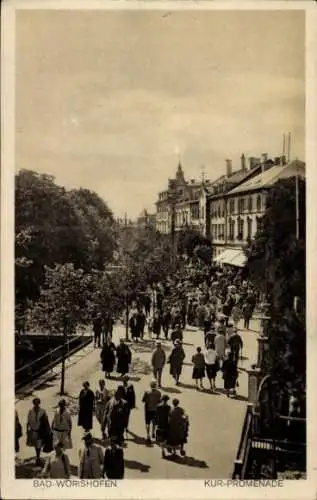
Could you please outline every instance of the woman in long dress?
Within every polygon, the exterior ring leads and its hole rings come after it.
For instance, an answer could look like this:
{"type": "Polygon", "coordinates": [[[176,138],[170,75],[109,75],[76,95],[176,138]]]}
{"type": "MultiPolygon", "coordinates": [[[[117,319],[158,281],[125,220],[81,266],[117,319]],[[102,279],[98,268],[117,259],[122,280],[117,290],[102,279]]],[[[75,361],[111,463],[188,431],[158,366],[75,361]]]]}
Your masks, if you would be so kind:
{"type": "Polygon", "coordinates": [[[110,376],[114,369],[115,361],[115,353],[116,349],[114,344],[112,341],[110,336],[108,336],[106,342],[103,346],[100,355],[101,362],[102,364],[102,368],[105,373],[105,378],[110,378],[110,376]]]}
{"type": "Polygon", "coordinates": [[[93,426],[93,422],[94,396],[94,392],[90,389],[90,385],[88,381],[83,383],[83,388],[79,395],[79,407],[78,422],[78,426],[84,427],[83,428],[86,433],[91,430],[93,426]]]}
{"type": "Polygon", "coordinates": [[[55,412],[52,423],[53,439],[53,444],[54,448],[59,442],[63,447],[65,449],[72,449],[71,429],[72,431],[72,421],[70,413],[66,410],[66,403],[65,399],[59,400],[59,409],[55,412]]]}
{"type": "Polygon", "coordinates": [[[105,384],[105,380],[101,379],[99,381],[99,387],[95,393],[95,414],[98,421],[100,425],[103,439],[107,438],[106,437],[104,424],[105,420],[105,412],[107,404],[110,398],[109,392],[105,384]]]}
{"type": "Polygon", "coordinates": [[[178,339],[175,341],[175,345],[169,357],[170,369],[170,373],[173,377],[175,379],[176,385],[179,385],[179,379],[182,371],[182,367],[185,356],[185,353],[182,347],[181,343],[178,339]]]}
{"type": "Polygon", "coordinates": [[[203,379],[205,375],[205,363],[204,356],[201,352],[201,347],[197,347],[197,353],[192,356],[193,370],[192,378],[194,379],[196,384],[196,388],[198,389],[198,381],[200,381],[200,388],[203,389],[203,379]]]}
{"type": "Polygon", "coordinates": [[[36,465],[42,465],[40,458],[40,453],[45,441],[48,436],[50,429],[47,414],[45,410],[41,406],[41,400],[37,397],[33,399],[33,408],[29,410],[27,420],[27,446],[34,447],[36,454],[36,465]]]}

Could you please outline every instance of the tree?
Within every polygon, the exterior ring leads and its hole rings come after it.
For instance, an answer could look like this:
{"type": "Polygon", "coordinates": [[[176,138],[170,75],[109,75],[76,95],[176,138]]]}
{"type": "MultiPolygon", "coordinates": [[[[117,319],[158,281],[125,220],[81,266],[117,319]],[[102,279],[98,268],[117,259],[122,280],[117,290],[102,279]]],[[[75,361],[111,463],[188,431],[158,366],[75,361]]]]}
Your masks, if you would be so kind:
{"type": "Polygon", "coordinates": [[[86,267],[89,250],[89,241],[83,233],[79,219],[73,210],[64,188],[56,185],[52,176],[25,170],[21,170],[15,177],[15,223],[16,245],[16,300],[22,304],[29,299],[33,300],[37,298],[44,279],[44,266],[52,266],[57,263],[73,262],[76,267],[86,267]]]}
{"type": "Polygon", "coordinates": [[[305,295],[306,285],[306,267],[305,256],[306,240],[305,181],[299,181],[299,238],[296,237],[296,217],[295,178],[290,178],[278,182],[270,191],[267,198],[266,210],[262,220],[261,226],[254,240],[246,251],[248,259],[247,264],[250,278],[260,292],[265,293],[271,305],[271,322],[269,331],[270,361],[270,370],[276,380],[285,385],[287,381],[293,382],[295,371],[299,380],[305,380],[306,360],[306,334],[305,319],[306,299],[305,295]],[[300,297],[302,305],[302,314],[295,314],[293,305],[295,296],[300,297]]]}
{"type": "Polygon", "coordinates": [[[190,257],[192,257],[194,252],[195,248],[199,246],[207,246],[211,248],[211,241],[202,235],[197,231],[193,229],[187,229],[178,233],[177,242],[177,250],[180,255],[186,254],[190,257]]]}
{"type": "Polygon", "coordinates": [[[64,265],[58,264],[51,268],[45,265],[45,276],[44,285],[41,287],[39,299],[33,303],[28,312],[27,322],[29,327],[43,329],[50,334],[63,334],[64,338],[64,344],[62,366],[61,388],[60,392],[64,395],[66,345],[68,336],[76,331],[77,326],[89,322],[93,308],[91,297],[94,289],[91,275],[84,273],[82,269],[76,269],[73,264],[69,263],[64,265]]]}
{"type": "Polygon", "coordinates": [[[89,243],[89,253],[90,265],[99,269],[103,268],[105,264],[111,260],[113,252],[116,248],[113,214],[104,200],[103,200],[95,193],[87,189],[82,189],[73,190],[67,193],[68,198],[81,223],[82,231],[89,243]]]}
{"type": "MultiPolygon", "coordinates": [[[[52,267],[56,264],[72,263],[75,268],[80,268],[87,272],[95,268],[102,269],[105,263],[110,260],[116,245],[114,231],[114,222],[112,214],[106,203],[95,193],[85,189],[73,190],[69,192],[55,183],[54,177],[27,170],[21,170],[16,176],[15,190],[16,256],[16,302],[20,317],[24,314],[29,300],[34,301],[39,297],[40,289],[44,282],[45,272],[45,266],[52,267]]],[[[19,319],[17,327],[21,330],[21,323],[19,319]]]]}
{"type": "Polygon", "coordinates": [[[209,265],[211,265],[212,259],[212,250],[211,246],[205,245],[199,245],[197,246],[196,246],[193,253],[196,258],[204,264],[209,265]]]}

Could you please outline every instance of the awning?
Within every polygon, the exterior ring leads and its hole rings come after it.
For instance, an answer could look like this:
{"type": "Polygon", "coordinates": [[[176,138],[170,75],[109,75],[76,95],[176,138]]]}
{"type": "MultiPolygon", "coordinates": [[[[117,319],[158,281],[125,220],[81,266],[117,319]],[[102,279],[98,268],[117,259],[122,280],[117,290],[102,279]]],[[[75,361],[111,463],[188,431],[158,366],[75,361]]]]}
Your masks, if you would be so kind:
{"type": "Polygon", "coordinates": [[[238,267],[244,267],[244,266],[246,262],[246,257],[243,252],[243,251],[235,249],[227,249],[216,257],[214,260],[216,262],[231,265],[238,267]]]}
{"type": "Polygon", "coordinates": [[[241,250],[234,258],[229,264],[237,267],[244,267],[246,263],[247,259],[245,255],[241,250]]]}

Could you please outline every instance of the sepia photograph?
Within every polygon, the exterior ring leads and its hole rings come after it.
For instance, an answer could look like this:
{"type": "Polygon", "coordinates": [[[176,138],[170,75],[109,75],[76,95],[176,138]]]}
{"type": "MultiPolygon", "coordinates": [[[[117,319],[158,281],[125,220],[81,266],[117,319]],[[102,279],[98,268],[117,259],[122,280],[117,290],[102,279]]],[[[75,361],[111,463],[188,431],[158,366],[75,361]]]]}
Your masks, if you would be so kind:
{"type": "Polygon", "coordinates": [[[14,80],[14,237],[13,372],[12,436],[7,434],[13,456],[14,481],[29,479],[45,489],[48,480],[82,481],[97,480],[112,488],[128,479],[201,480],[209,487],[225,482],[254,481],[281,486],[286,481],[307,480],[306,319],[306,123],[305,10],[225,9],[140,9],[17,9],[15,13],[14,80]]]}

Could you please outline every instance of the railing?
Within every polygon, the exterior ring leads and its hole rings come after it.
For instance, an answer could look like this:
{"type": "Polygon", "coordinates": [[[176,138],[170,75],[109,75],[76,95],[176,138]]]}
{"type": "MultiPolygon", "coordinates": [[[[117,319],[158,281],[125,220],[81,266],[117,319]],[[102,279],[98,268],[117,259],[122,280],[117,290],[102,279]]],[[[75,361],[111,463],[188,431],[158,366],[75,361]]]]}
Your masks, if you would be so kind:
{"type": "Polygon", "coordinates": [[[237,454],[237,458],[234,462],[234,470],[232,476],[233,479],[241,478],[245,477],[248,461],[251,442],[252,435],[253,417],[253,403],[248,403],[245,416],[242,432],[237,454]]]}
{"type": "Polygon", "coordinates": [[[29,363],[23,366],[15,371],[15,390],[19,389],[34,379],[39,377],[51,370],[62,361],[64,352],[66,353],[65,356],[67,358],[74,354],[92,342],[92,336],[79,335],[78,336],[70,338],[66,343],[61,345],[29,363]]]}

